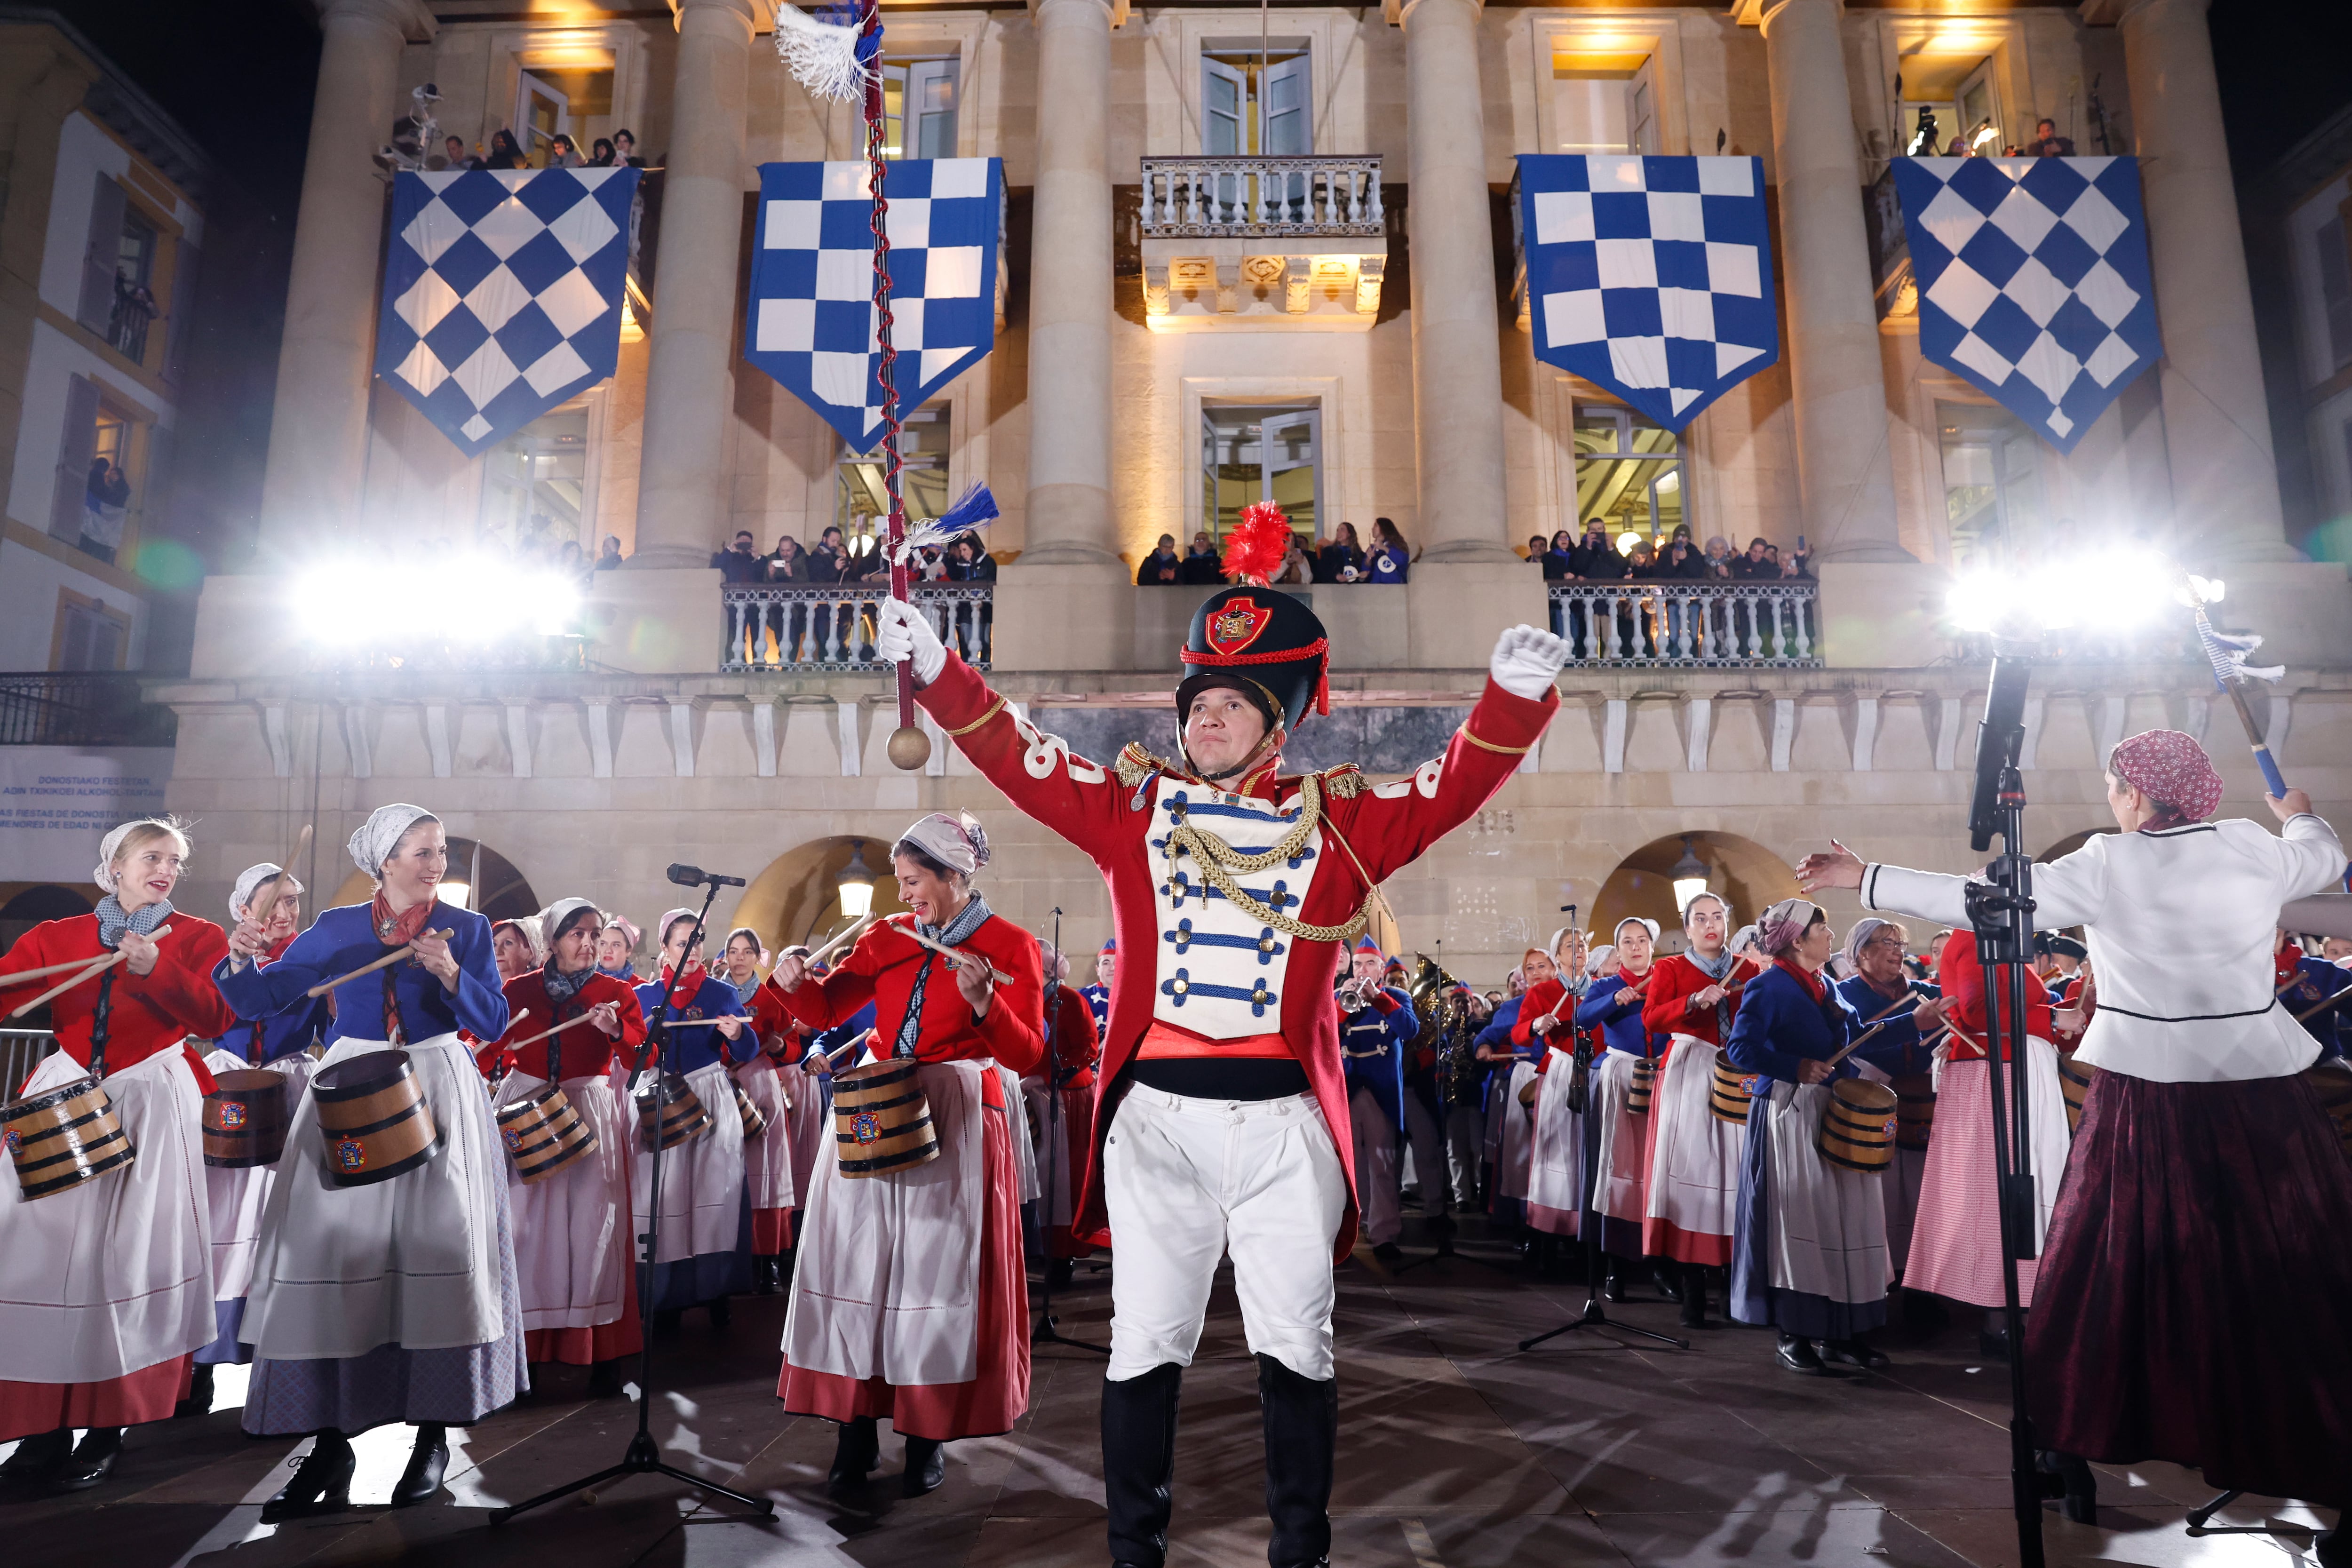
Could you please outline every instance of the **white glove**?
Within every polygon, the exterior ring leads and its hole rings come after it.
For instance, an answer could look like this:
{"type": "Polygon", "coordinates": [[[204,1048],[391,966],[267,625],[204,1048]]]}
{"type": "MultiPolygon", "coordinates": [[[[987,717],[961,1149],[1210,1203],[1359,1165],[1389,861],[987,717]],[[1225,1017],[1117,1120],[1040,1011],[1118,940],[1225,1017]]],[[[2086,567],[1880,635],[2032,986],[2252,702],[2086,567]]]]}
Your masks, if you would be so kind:
{"type": "Polygon", "coordinates": [[[878,613],[876,646],[878,658],[895,663],[911,660],[916,685],[927,686],[943,672],[948,652],[928,618],[903,601],[887,597],[881,601],[878,613]]]}
{"type": "Polygon", "coordinates": [[[1570,656],[1570,645],[1563,639],[1525,624],[1507,628],[1499,637],[1490,662],[1490,674],[1495,683],[1513,695],[1531,700],[1540,700],[1553,687],[1556,676],[1570,656]]]}

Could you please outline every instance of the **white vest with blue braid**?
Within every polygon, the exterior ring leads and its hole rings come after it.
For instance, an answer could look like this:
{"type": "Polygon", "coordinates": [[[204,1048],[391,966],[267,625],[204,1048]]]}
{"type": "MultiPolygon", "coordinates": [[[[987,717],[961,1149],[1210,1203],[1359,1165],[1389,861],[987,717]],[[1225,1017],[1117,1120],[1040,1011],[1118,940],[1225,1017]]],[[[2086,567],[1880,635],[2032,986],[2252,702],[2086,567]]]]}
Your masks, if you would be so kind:
{"type": "MultiPolygon", "coordinates": [[[[1280,994],[1294,939],[1246,913],[1212,884],[1194,858],[1174,843],[1171,829],[1180,819],[1223,839],[1239,854],[1261,854],[1296,826],[1301,808],[1296,798],[1286,811],[1264,799],[1238,795],[1162,773],[1153,780],[1153,812],[1148,842],[1157,868],[1154,1018],[1213,1040],[1280,1033],[1280,994]]],[[[1287,862],[1232,879],[1261,904],[1296,920],[1320,858],[1323,838],[1318,826],[1287,862]]]]}

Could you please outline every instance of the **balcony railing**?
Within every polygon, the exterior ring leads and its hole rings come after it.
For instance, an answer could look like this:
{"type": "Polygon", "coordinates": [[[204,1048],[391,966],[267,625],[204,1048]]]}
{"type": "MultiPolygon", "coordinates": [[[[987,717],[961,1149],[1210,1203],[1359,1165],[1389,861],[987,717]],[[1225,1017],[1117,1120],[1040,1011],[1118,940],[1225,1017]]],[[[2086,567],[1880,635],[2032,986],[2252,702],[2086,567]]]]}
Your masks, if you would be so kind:
{"type": "Polygon", "coordinates": [[[1226,156],[1148,157],[1141,160],[1143,235],[1146,238],[1383,237],[1385,230],[1381,155],[1360,156],[1226,156]]]}
{"type": "Polygon", "coordinates": [[[1756,582],[1555,583],[1549,588],[1552,631],[1570,641],[1574,664],[1643,667],[1818,667],[1822,662],[1816,647],[1817,584],[1810,581],[1756,582]]]}
{"type": "Polygon", "coordinates": [[[171,746],[175,739],[175,716],[170,708],[142,700],[137,675],[120,671],[0,673],[0,745],[171,746]]]}
{"type": "MultiPolygon", "coordinates": [[[[887,589],[879,584],[813,586],[730,584],[721,588],[727,640],[721,653],[721,670],[728,672],[860,672],[887,670],[889,667],[874,655],[877,608],[887,589]]],[[[992,641],[992,584],[959,583],[916,584],[909,592],[913,604],[926,614],[946,644],[974,668],[988,668],[992,641]]]]}

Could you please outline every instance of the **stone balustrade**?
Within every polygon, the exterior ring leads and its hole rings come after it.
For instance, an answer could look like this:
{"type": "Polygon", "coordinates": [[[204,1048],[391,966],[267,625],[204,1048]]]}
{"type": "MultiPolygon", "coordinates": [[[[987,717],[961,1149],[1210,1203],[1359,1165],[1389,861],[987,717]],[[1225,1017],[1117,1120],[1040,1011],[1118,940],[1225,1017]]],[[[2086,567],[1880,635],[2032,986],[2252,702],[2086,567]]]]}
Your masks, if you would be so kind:
{"type": "Polygon", "coordinates": [[[1220,156],[1148,157],[1141,160],[1143,237],[1147,238],[1381,237],[1385,231],[1381,155],[1220,156]]]}
{"type": "MultiPolygon", "coordinates": [[[[861,672],[887,668],[874,654],[875,615],[887,590],[882,584],[826,585],[728,584],[720,590],[726,637],[718,668],[729,674],[764,670],[800,672],[861,672]]],[[[910,600],[929,616],[942,640],[968,663],[983,669],[989,668],[992,628],[992,584],[927,583],[911,586],[910,600]]]]}

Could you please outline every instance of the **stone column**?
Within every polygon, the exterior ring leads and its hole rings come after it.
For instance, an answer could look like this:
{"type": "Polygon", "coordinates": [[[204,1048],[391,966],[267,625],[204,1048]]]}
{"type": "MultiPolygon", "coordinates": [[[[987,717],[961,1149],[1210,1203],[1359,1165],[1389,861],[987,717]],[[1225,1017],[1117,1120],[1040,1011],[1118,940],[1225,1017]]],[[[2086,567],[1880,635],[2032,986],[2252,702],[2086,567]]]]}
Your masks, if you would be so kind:
{"type": "Polygon", "coordinates": [[[1126,21],[1127,0],[1030,0],[1037,37],[1035,168],[1027,340],[1030,439],[1024,551],[999,580],[994,658],[997,668],[1130,668],[1136,658],[1132,575],[1118,556],[1111,496],[1113,268],[1112,187],[1107,154],[1111,29],[1126,21]],[[1090,604],[1084,616],[1068,614],[1072,602],[1090,604]]]}
{"type": "Polygon", "coordinates": [[[1502,387],[1485,135],[1486,98],[1480,78],[1477,29],[1483,0],[1406,0],[1400,13],[1405,37],[1412,328],[1420,507],[1418,528],[1424,563],[1518,563],[1507,542],[1502,387]]]}
{"type": "Polygon", "coordinates": [[[773,16],[768,0],[672,0],[678,31],[656,264],[635,551],[627,565],[635,568],[706,568],[728,529],[729,485],[722,463],[727,422],[733,417],[730,371],[737,353],[736,288],[747,172],[747,91],[754,26],[773,16]]]}
{"type": "Polygon", "coordinates": [[[2209,561],[2284,562],[2300,558],[2286,542],[2249,283],[2207,22],[2208,0],[2126,0],[2120,17],[2136,153],[2139,158],[2151,264],[2164,354],[2158,371],[2175,509],[2183,543],[2209,561]]]}
{"type": "Polygon", "coordinates": [[[1778,0],[1763,12],[1781,244],[1780,286],[1785,295],[1802,527],[1817,562],[1827,563],[1909,562],[1899,542],[1888,441],[1888,416],[1863,210],[1863,184],[1841,33],[1843,0],[1778,0]]]}
{"type": "Polygon", "coordinates": [[[323,41],[293,252],[261,507],[260,542],[265,551],[283,552],[353,527],[359,515],[371,385],[379,256],[384,211],[384,183],[372,155],[386,139],[395,110],[401,54],[409,39],[431,39],[436,23],[420,0],[320,0],[323,41]]]}

